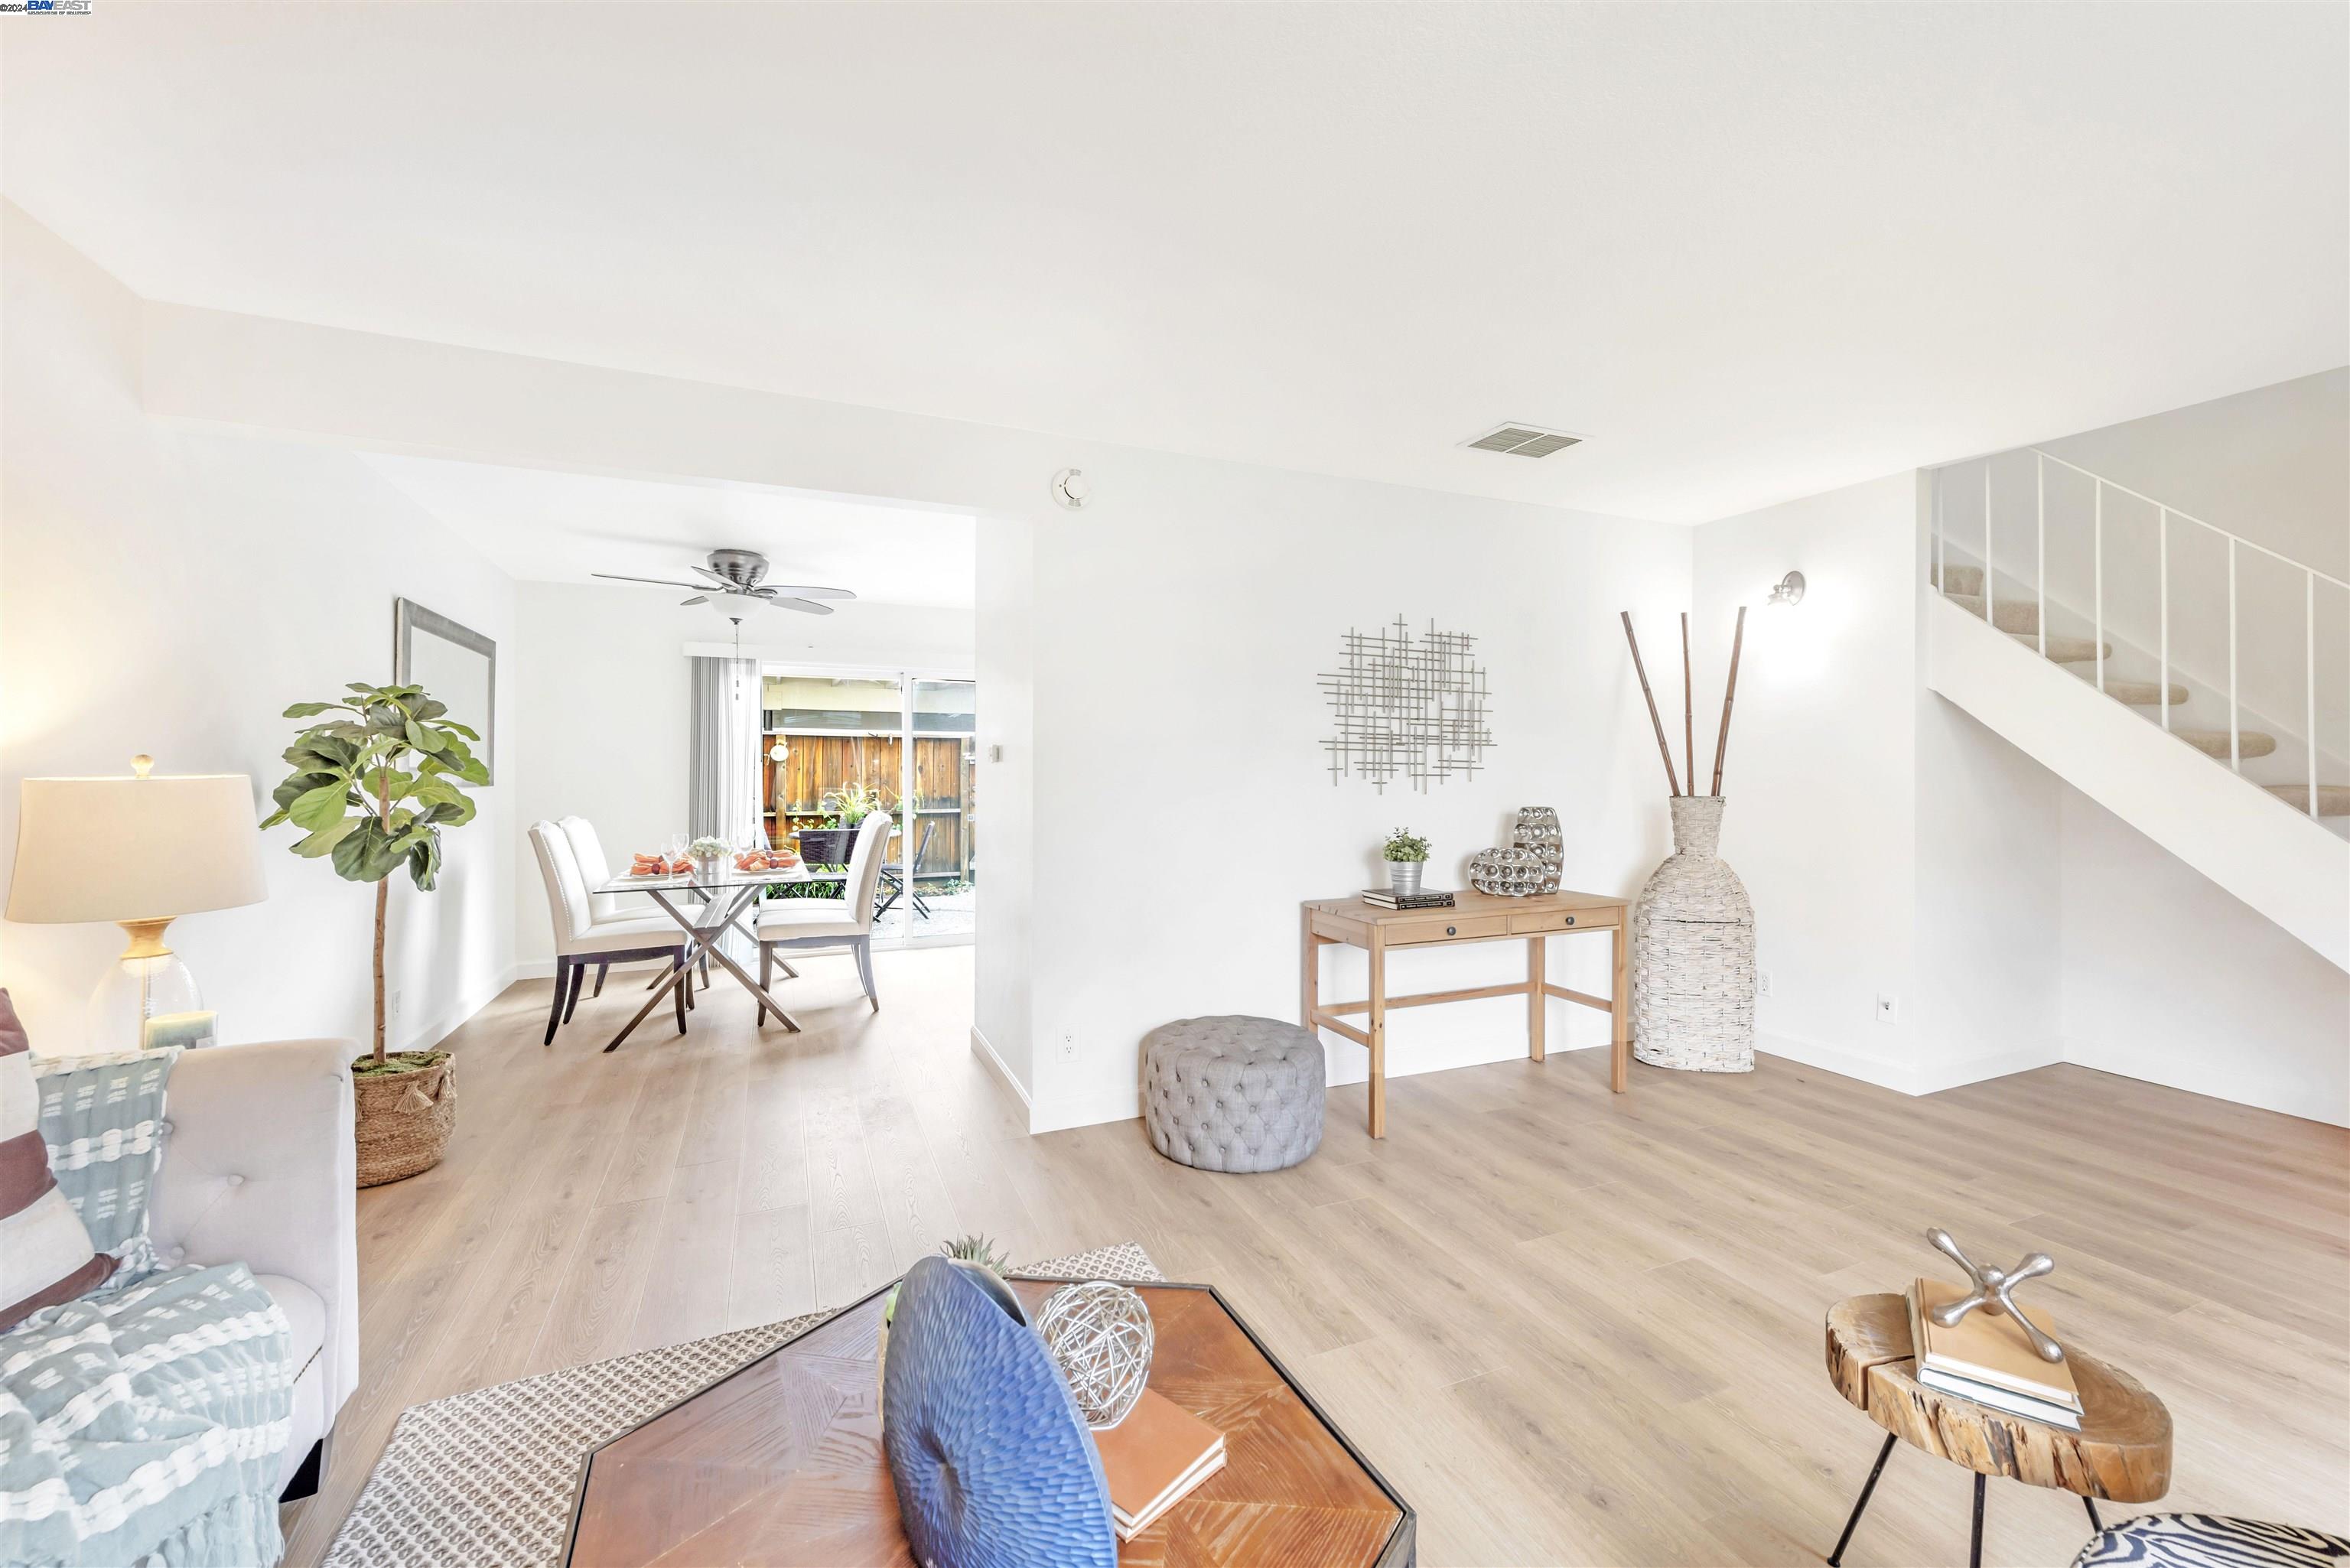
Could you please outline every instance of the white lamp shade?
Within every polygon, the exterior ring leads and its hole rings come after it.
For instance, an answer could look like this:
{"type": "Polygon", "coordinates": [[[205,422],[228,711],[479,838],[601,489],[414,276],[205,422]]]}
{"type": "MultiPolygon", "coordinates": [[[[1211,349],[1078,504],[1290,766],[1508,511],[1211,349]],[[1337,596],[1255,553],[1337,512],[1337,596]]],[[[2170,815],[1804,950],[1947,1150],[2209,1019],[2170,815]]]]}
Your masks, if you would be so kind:
{"type": "Polygon", "coordinates": [[[153,919],[255,903],[266,897],[251,780],[246,774],[145,777],[28,778],[22,781],[16,852],[5,914],[11,921],[47,923],[153,919]]]}

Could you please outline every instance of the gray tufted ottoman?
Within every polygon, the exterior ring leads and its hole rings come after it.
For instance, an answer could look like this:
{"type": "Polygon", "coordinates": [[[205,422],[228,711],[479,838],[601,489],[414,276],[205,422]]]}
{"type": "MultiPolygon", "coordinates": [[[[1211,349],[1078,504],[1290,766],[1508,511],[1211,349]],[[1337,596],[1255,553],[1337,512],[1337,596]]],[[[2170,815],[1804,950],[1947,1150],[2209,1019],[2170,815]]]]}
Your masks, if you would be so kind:
{"type": "Polygon", "coordinates": [[[1154,1147],[1166,1158],[1198,1168],[1231,1172],[1269,1171],[1297,1165],[1316,1150],[1322,1138],[1326,1094],[1325,1052],[1317,1038],[1300,1026],[1242,1014],[1180,1020],[1156,1028],[1143,1038],[1142,1089],[1146,1121],[1154,1147]]]}

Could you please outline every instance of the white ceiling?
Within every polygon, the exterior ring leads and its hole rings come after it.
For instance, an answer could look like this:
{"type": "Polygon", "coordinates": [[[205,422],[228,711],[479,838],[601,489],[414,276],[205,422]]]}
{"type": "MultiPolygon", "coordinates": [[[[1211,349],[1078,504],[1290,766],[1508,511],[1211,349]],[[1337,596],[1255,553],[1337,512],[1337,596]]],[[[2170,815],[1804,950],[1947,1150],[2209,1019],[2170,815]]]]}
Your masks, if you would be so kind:
{"type": "Polygon", "coordinates": [[[147,296],[1331,472],[1690,521],[1992,446],[2064,434],[2350,360],[2350,9],[2339,5],[151,5],[106,1],[88,16],[10,23],[0,65],[0,187],[147,296]],[[1539,462],[1456,449],[1505,417],[1589,434],[1589,444],[1539,462]]]}
{"type": "MultiPolygon", "coordinates": [[[[973,603],[975,541],[972,518],[960,514],[842,500],[748,485],[659,482],[363,452],[359,458],[421,506],[442,519],[509,575],[525,580],[589,583],[597,572],[691,581],[712,547],[750,548],[768,556],[770,582],[845,587],[869,602],[969,608],[973,603]]],[[[681,601],[685,593],[639,586],[650,603],[681,601]]]]}

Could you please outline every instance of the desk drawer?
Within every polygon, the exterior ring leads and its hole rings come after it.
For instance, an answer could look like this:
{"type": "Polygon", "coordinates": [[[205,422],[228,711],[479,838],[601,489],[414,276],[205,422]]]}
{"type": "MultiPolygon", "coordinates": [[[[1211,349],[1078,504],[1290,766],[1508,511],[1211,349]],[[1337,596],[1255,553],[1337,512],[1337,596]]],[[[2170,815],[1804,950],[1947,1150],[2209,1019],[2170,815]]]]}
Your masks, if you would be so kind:
{"type": "Polygon", "coordinates": [[[1461,917],[1402,924],[1389,924],[1384,936],[1388,946],[1498,937],[1510,934],[1511,917],[1498,915],[1461,917]]]}
{"type": "Polygon", "coordinates": [[[1508,917],[1509,929],[1513,934],[1529,934],[1586,929],[1609,929],[1617,925],[1617,913],[1612,909],[1594,910],[1546,910],[1514,913],[1508,917]]]}

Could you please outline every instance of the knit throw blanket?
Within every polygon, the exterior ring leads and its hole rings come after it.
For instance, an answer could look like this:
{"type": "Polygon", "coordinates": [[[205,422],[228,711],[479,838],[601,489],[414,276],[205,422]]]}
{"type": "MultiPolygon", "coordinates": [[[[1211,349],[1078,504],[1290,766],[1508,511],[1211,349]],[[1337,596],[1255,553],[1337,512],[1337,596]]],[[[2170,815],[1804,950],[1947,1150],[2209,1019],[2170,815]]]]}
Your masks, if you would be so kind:
{"type": "Polygon", "coordinates": [[[283,1550],[275,1494],[290,1422],[295,1376],[286,1319],[242,1263],[164,1270],[113,1295],[88,1298],[45,1311],[0,1338],[0,1563],[39,1568],[198,1568],[276,1563],[283,1550]]]}

